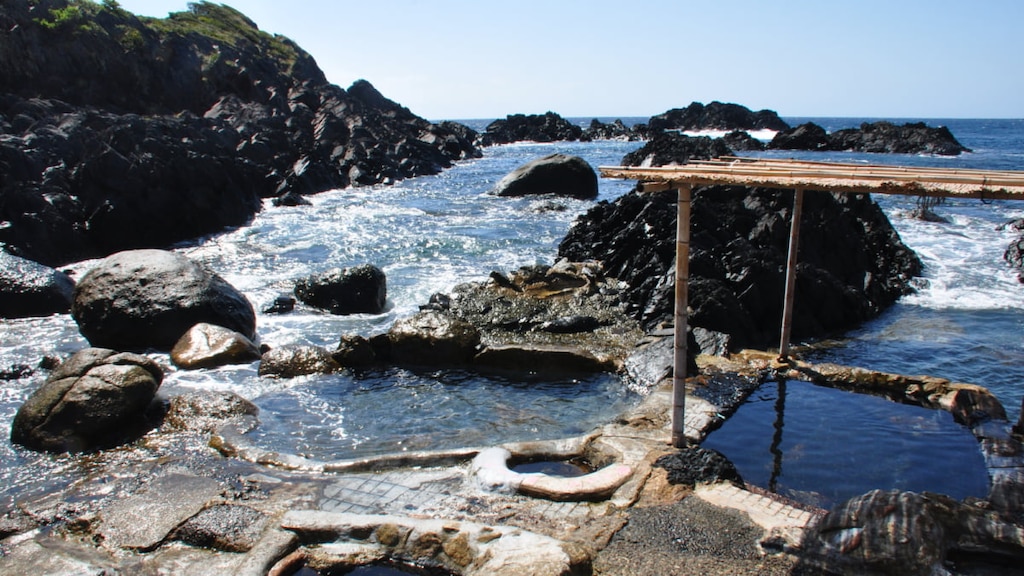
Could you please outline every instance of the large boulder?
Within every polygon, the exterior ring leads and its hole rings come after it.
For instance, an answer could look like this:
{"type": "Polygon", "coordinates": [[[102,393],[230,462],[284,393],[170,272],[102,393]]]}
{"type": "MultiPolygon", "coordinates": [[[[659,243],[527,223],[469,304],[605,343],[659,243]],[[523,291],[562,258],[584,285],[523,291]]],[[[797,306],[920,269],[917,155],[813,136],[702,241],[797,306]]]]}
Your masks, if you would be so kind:
{"type": "Polygon", "coordinates": [[[162,430],[171,432],[180,431],[187,431],[213,434],[225,425],[233,424],[243,431],[251,430],[258,422],[259,409],[250,401],[232,392],[203,390],[187,392],[170,398],[167,412],[163,418],[162,430]]]}
{"type": "Polygon", "coordinates": [[[67,274],[28,260],[0,251],[0,318],[17,318],[35,316],[46,316],[57,313],[65,313],[70,309],[75,283],[67,274]]]}
{"type": "Polygon", "coordinates": [[[148,357],[106,349],[88,348],[78,352],[54,370],[46,381],[28,398],[15,415],[11,432],[11,441],[31,449],[54,452],[83,451],[116,445],[134,439],[153,424],[146,417],[164,375],[160,367],[148,357]]]}
{"type": "Polygon", "coordinates": [[[297,299],[311,306],[327,310],[333,314],[344,315],[362,313],[376,314],[384,311],[387,294],[385,273],[378,267],[368,264],[346,268],[335,268],[324,272],[311,275],[297,282],[294,291],[297,299]]]}
{"type": "Polygon", "coordinates": [[[213,272],[184,256],[173,252],[158,250],[136,250],[117,253],[103,260],[85,274],[75,289],[72,314],[82,334],[92,345],[123,350],[154,349],[168,351],[191,328],[198,323],[205,322],[234,330],[252,340],[255,333],[255,311],[245,296],[213,272]]]}
{"type": "Polygon", "coordinates": [[[526,163],[505,176],[496,184],[492,191],[495,195],[508,197],[545,194],[552,194],[581,199],[592,199],[598,196],[598,182],[596,173],[589,163],[577,156],[555,153],[526,163]]]}

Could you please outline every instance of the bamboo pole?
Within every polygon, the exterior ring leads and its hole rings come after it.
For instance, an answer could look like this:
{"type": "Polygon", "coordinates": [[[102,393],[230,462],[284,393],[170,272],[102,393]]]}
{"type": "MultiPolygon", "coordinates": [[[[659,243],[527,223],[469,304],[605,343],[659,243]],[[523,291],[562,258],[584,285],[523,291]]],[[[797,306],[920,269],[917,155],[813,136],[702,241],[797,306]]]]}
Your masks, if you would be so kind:
{"type": "Polygon", "coordinates": [[[673,386],[672,445],[677,448],[684,448],[687,444],[685,433],[685,383],[687,367],[688,306],[689,261],[690,245],[690,221],[692,185],[686,182],[678,187],[675,278],[674,297],[674,353],[673,386]]]}
{"type": "Polygon", "coordinates": [[[796,270],[798,259],[799,236],[804,190],[798,187],[794,192],[794,196],[786,273],[786,281],[779,353],[779,360],[784,361],[788,359],[793,310],[796,279],[796,270]]]}

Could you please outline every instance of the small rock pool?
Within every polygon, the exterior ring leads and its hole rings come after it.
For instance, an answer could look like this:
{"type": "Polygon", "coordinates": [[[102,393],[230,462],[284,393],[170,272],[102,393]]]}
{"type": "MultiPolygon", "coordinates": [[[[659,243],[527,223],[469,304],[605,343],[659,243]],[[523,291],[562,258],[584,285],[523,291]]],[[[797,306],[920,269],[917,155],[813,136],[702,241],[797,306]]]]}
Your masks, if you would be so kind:
{"type": "Polygon", "coordinates": [[[989,483],[988,474],[978,442],[968,428],[956,423],[948,412],[897,403],[880,397],[828,388],[801,381],[768,381],[761,385],[720,428],[710,433],[701,446],[721,452],[734,463],[744,481],[799,502],[825,508],[875,489],[894,489],[918,492],[928,491],[945,494],[957,499],[987,496],[989,483]]]}

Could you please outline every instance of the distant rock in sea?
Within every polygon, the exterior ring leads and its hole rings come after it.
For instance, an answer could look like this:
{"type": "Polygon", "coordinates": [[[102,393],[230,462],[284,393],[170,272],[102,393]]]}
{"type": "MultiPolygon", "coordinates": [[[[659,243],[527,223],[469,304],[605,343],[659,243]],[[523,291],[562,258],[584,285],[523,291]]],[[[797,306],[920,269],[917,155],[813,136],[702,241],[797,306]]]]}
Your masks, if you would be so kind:
{"type": "Polygon", "coordinates": [[[848,151],[874,153],[927,154],[953,156],[972,151],[960,143],[946,127],[930,127],[921,122],[898,125],[885,121],[863,123],[857,128],[844,129],[829,133],[815,123],[806,123],[791,129],[779,132],[768,145],[768,149],[824,151],[848,151]]]}

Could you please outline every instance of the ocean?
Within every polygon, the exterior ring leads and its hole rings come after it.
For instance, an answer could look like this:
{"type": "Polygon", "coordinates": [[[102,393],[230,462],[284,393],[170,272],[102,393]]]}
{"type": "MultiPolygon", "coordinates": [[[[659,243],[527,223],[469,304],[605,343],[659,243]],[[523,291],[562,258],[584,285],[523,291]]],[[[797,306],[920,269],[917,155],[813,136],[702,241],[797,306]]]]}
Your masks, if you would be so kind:
{"type": "MultiPolygon", "coordinates": [[[[509,272],[525,265],[554,263],[558,244],[574,221],[593,202],[558,198],[562,211],[546,210],[548,199],[498,198],[486,193],[502,176],[526,161],[555,152],[579,155],[595,166],[616,165],[642,142],[522,143],[485,149],[483,158],[461,162],[444,173],[384,186],[333,191],[311,197],[310,207],[274,207],[268,202],[250,225],[174,248],[206,264],[247,295],[260,311],[303,276],[330,268],[372,263],[386,271],[389,305],[383,314],[340,317],[300,306],[288,315],[258,314],[259,339],[267,345],[310,344],[334,347],[342,334],[371,335],[385,331],[395,320],[412,314],[436,292],[448,292],[459,283],[486,279],[492,270],[509,272]]],[[[641,399],[614,374],[556,381],[536,375],[516,379],[485,377],[456,370],[413,371],[396,368],[282,380],[258,377],[255,364],[192,372],[174,370],[165,354],[152,355],[168,372],[161,390],[164,396],[196,389],[231,390],[253,401],[262,410],[254,441],[266,447],[321,459],[335,459],[397,451],[487,445],[505,441],[575,436],[606,422],[641,399]]],[[[936,208],[951,224],[927,223],[907,217],[914,199],[876,197],[903,238],[925,261],[925,275],[917,289],[879,317],[839,339],[817,344],[808,358],[901,373],[933,375],[987,386],[1003,402],[1012,420],[1018,417],[1024,392],[1024,286],[1001,258],[1016,234],[996,229],[1001,223],[1024,216],[1024,203],[1010,202],[952,201],[936,208]]],[[[838,161],[1024,170],[1024,120],[923,119],[928,125],[946,125],[972,153],[951,157],[836,153],[758,153],[763,155],[838,161]]],[[[0,445],[0,512],[20,498],[71,483],[87,472],[82,457],[39,455],[11,445],[6,435],[0,445]]],[[[66,355],[87,345],[68,314],[0,322],[0,367],[36,364],[45,355],[66,355]]],[[[0,382],[0,424],[8,431],[15,411],[46,374],[0,382]]],[[[832,130],[875,120],[855,118],[785,118],[792,126],[810,120],[832,130]]],[[[613,200],[631,189],[632,182],[601,180],[599,200],[613,200]]],[[[93,263],[83,261],[67,267],[80,277],[93,263]]],[[[488,120],[462,121],[481,131],[488,120]]],[[[622,118],[628,124],[647,119],[622,118]]],[[[585,127],[591,118],[575,119],[585,127]]],[[[899,123],[918,119],[887,119],[899,123]]]]}

